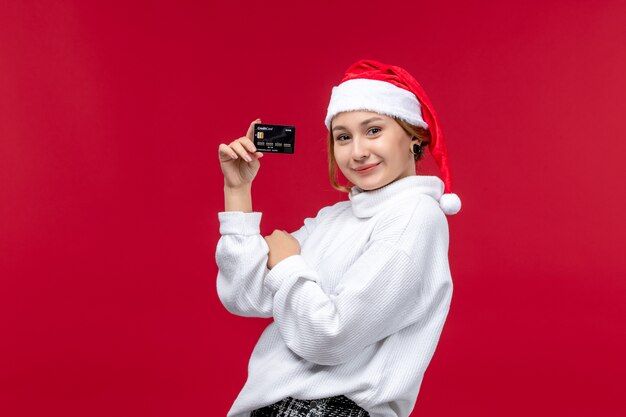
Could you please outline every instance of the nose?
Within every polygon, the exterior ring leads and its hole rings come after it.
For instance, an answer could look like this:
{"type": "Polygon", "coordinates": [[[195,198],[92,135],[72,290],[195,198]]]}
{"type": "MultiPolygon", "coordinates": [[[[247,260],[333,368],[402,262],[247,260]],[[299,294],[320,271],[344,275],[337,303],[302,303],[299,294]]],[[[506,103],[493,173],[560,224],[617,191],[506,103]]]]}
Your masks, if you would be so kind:
{"type": "Polygon", "coordinates": [[[368,148],[367,150],[367,145],[363,139],[357,138],[355,135],[352,142],[352,158],[355,160],[360,160],[367,157],[369,153],[368,148]]]}

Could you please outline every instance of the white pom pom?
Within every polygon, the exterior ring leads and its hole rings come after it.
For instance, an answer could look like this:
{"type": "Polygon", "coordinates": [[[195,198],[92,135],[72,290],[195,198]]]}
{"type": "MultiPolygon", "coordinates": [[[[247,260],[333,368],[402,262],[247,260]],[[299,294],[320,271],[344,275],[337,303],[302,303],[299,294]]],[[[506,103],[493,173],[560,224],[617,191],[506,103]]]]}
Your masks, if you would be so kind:
{"type": "Polygon", "coordinates": [[[459,212],[461,208],[461,203],[460,199],[457,194],[453,193],[447,193],[442,195],[439,201],[439,204],[445,214],[449,215],[453,215],[459,212]]]}

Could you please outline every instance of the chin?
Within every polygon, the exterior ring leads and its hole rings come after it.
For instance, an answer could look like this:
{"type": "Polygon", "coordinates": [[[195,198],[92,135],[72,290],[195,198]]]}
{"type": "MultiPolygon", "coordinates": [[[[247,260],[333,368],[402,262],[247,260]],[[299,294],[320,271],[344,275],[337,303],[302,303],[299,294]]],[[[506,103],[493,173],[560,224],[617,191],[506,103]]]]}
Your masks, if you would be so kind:
{"type": "Polygon", "coordinates": [[[364,179],[360,179],[356,182],[352,181],[351,182],[360,188],[364,190],[369,191],[377,189],[382,187],[388,184],[391,181],[387,181],[379,179],[374,179],[370,180],[364,179]]]}

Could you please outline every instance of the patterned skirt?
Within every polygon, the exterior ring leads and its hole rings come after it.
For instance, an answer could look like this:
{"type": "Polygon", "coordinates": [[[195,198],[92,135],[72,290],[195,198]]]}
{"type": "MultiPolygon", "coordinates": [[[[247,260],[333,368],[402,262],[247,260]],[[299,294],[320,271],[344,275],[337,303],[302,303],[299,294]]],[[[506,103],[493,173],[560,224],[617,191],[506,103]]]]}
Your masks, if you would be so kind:
{"type": "Polygon", "coordinates": [[[369,417],[369,413],[355,403],[344,395],[340,395],[321,399],[309,400],[302,400],[291,397],[287,397],[275,403],[252,411],[250,417],[369,417]]]}

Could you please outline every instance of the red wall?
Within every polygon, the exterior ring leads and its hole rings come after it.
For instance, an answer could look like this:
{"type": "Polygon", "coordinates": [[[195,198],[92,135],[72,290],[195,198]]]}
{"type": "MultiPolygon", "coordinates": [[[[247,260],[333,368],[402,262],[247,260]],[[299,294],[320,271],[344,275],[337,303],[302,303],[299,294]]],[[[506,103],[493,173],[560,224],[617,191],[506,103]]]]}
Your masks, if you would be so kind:
{"type": "Polygon", "coordinates": [[[426,375],[413,416],[626,416],[623,398],[626,342],[626,262],[624,258],[624,179],[626,64],[626,4],[620,1],[451,1],[408,1],[404,4],[373,2],[171,2],[3,1],[0,5],[0,409],[1,416],[225,416],[245,380],[249,354],[269,319],[247,319],[228,314],[217,299],[214,252],[219,235],[217,212],[223,209],[222,179],[217,156],[218,144],[242,136],[253,119],[298,126],[296,155],[266,155],[253,189],[254,209],[263,212],[263,235],[277,228],[293,230],[320,208],[346,197],[330,188],[325,169],[324,118],[331,90],[349,64],[363,57],[404,66],[422,83],[439,113],[449,148],[455,189],[464,203],[462,212],[449,218],[451,234],[450,261],[455,287],[451,310],[437,351],[426,375]]]}

